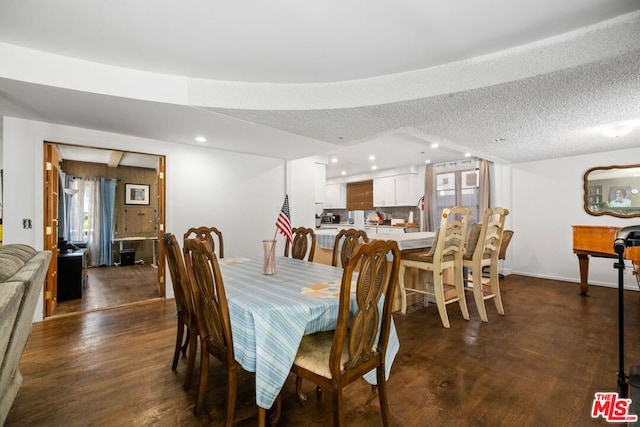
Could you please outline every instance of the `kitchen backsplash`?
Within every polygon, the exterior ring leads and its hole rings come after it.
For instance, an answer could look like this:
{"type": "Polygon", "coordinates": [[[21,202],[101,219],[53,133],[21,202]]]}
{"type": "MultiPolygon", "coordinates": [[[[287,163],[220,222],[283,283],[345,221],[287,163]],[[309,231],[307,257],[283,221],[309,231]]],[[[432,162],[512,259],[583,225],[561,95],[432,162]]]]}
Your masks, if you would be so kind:
{"type": "MultiPolygon", "coordinates": [[[[375,212],[377,212],[382,215],[386,219],[401,219],[405,221],[409,220],[409,213],[413,212],[414,223],[419,221],[420,209],[405,206],[403,207],[388,207],[376,209],[375,212]]],[[[349,211],[345,209],[323,209],[323,215],[329,214],[338,215],[340,216],[341,223],[347,223],[349,219],[354,217],[349,215],[349,211]]],[[[365,211],[363,216],[366,218],[368,214],[375,211],[365,211]]]]}

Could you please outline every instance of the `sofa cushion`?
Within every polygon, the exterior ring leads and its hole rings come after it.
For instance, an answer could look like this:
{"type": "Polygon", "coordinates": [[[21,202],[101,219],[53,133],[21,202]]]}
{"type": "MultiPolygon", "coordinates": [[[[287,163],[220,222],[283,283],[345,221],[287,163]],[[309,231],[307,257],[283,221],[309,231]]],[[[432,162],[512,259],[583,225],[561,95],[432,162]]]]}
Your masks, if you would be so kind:
{"type": "Polygon", "coordinates": [[[30,259],[36,254],[36,250],[27,245],[17,244],[10,244],[0,247],[0,282],[7,281],[12,276],[30,259]]]}
{"type": "MultiPolygon", "coordinates": [[[[18,303],[18,311],[0,367],[0,425],[2,425],[21,382],[21,376],[19,370],[19,362],[25,345],[31,329],[35,310],[52,255],[50,251],[36,251],[23,245],[7,245],[0,247],[0,254],[12,256],[0,260],[0,266],[8,259],[7,264],[24,264],[9,279],[9,281],[16,281],[23,290],[23,294],[18,303]],[[33,252],[33,256],[23,263],[22,258],[33,252]]],[[[0,287],[7,284],[0,282],[0,287]]]]}
{"type": "Polygon", "coordinates": [[[4,282],[0,284],[0,367],[5,357],[5,354],[15,323],[18,311],[24,291],[24,287],[23,283],[17,282],[4,282]]]}

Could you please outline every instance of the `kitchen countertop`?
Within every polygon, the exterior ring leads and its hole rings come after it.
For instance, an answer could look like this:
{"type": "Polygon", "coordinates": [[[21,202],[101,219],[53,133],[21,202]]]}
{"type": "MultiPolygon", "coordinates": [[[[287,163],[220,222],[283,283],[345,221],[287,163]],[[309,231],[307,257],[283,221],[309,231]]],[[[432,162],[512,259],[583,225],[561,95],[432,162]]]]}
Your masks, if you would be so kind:
{"type": "MultiPolygon", "coordinates": [[[[393,240],[397,242],[400,250],[427,248],[432,245],[435,234],[434,232],[416,232],[410,233],[388,234],[366,232],[370,240],[393,240]]],[[[334,245],[335,237],[338,233],[338,229],[315,229],[317,247],[332,250],[334,245]]],[[[389,228],[402,228],[400,227],[386,226],[389,228]]]]}

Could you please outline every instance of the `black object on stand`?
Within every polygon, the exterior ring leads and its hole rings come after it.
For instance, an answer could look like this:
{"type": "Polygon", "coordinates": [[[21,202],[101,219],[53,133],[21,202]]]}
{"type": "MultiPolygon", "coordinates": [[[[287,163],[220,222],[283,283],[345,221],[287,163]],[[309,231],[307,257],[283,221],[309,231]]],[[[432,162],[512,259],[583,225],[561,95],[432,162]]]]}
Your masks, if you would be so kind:
{"type": "MultiPolygon", "coordinates": [[[[618,260],[613,267],[618,269],[618,301],[619,351],[619,366],[617,378],[618,388],[618,394],[620,398],[628,398],[630,393],[628,380],[624,370],[624,274],[624,260],[623,255],[626,248],[634,246],[640,246],[640,225],[621,228],[617,233],[614,242],[614,250],[618,256],[618,260]]],[[[640,396],[632,396],[632,402],[636,403],[640,401],[640,396]]],[[[632,369],[632,375],[635,379],[638,367],[634,366],[632,369]]],[[[638,390],[631,390],[632,394],[638,390]]]]}

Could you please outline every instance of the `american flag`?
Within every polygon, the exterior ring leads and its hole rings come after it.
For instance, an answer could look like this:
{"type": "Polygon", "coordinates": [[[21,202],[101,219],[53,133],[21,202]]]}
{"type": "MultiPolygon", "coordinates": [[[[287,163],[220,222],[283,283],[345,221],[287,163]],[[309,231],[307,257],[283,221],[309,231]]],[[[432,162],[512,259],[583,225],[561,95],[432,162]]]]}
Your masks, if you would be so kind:
{"type": "Polygon", "coordinates": [[[293,242],[292,229],[290,217],[289,203],[288,199],[288,195],[285,195],[285,199],[283,205],[279,214],[276,222],[276,226],[280,233],[286,237],[289,242],[293,242]]]}

